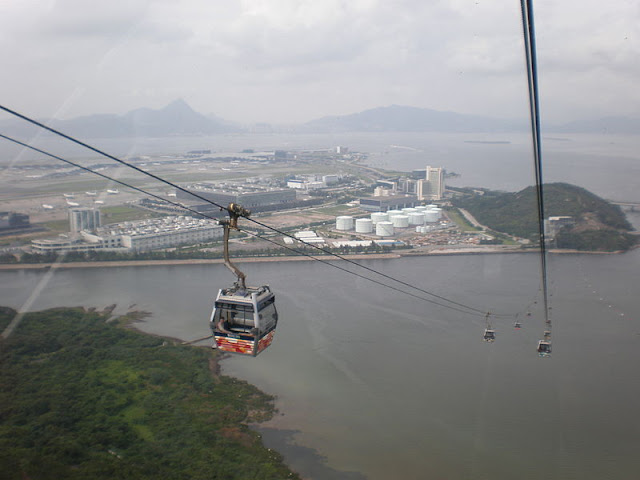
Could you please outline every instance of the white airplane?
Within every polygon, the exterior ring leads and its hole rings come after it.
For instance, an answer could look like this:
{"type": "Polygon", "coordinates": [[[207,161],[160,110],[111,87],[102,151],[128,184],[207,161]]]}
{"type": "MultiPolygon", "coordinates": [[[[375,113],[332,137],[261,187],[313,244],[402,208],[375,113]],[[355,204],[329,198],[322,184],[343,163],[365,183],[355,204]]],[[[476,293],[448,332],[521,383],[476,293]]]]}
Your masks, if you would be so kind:
{"type": "Polygon", "coordinates": [[[104,201],[100,200],[96,200],[95,199],[94,204],[98,204],[101,205],[105,203],[104,201]]]}
{"type": "Polygon", "coordinates": [[[118,194],[119,192],[119,190],[117,189],[107,189],[107,193],[110,194],[118,194]]]}
{"type": "Polygon", "coordinates": [[[85,192],[87,196],[96,196],[97,194],[97,192],[95,191],[87,191],[85,192]]]}
{"type": "Polygon", "coordinates": [[[43,204],[41,205],[43,209],[49,209],[47,210],[54,209],[54,207],[52,205],[48,204],[43,204]]]}
{"type": "Polygon", "coordinates": [[[76,202],[72,202],[67,200],[67,205],[71,207],[79,207],[80,205],[80,204],[76,202]]]}
{"type": "Polygon", "coordinates": [[[66,193],[62,195],[66,198],[75,198],[75,197],[74,193],[68,194],[66,193]]]}

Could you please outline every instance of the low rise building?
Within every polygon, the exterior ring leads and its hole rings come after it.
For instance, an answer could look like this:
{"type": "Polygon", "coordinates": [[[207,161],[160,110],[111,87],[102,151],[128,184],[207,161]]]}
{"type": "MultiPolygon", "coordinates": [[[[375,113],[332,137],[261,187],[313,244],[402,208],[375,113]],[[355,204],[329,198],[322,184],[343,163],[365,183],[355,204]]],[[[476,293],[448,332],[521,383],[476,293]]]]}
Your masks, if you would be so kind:
{"type": "Polygon", "coordinates": [[[374,212],[385,212],[389,210],[413,207],[419,203],[417,197],[412,195],[387,195],[385,196],[378,196],[361,198],[359,199],[360,207],[364,210],[374,212]]]}
{"type": "Polygon", "coordinates": [[[196,219],[189,216],[172,216],[167,217],[116,224],[112,224],[97,228],[95,232],[83,231],[76,237],[59,239],[35,240],[31,243],[34,251],[42,253],[53,251],[84,251],[99,250],[136,251],[136,252],[168,248],[177,246],[208,242],[221,239],[223,234],[223,227],[214,221],[202,219],[196,219]]]}
{"type": "Polygon", "coordinates": [[[295,190],[289,189],[276,189],[254,186],[235,187],[229,186],[222,188],[217,188],[211,185],[201,184],[197,184],[186,188],[191,194],[180,190],[176,191],[178,200],[186,201],[189,205],[196,206],[196,210],[201,211],[207,211],[211,209],[213,205],[207,203],[203,203],[203,199],[225,206],[231,203],[235,203],[253,211],[259,211],[266,207],[280,207],[284,208],[296,203],[297,199],[295,190]]]}
{"type": "Polygon", "coordinates": [[[569,229],[575,226],[575,219],[571,216],[549,216],[544,222],[544,232],[548,239],[553,240],[560,231],[565,228],[569,229]]]}

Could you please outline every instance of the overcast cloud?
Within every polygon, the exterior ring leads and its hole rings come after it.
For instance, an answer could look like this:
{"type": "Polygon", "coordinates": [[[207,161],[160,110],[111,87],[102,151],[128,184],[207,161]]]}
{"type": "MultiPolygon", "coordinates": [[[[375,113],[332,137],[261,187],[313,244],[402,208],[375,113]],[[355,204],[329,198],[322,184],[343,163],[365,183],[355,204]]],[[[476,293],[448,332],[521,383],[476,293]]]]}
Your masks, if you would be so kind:
{"type": "MultiPolygon", "coordinates": [[[[0,59],[2,63],[2,104],[34,116],[66,118],[93,113],[123,113],[139,107],[159,108],[180,97],[198,111],[238,122],[288,123],[305,121],[326,115],[351,113],[374,107],[395,104],[502,117],[525,117],[527,105],[519,0],[173,0],[90,2],[83,0],[0,0],[0,59]]],[[[534,2],[542,96],[541,109],[547,121],[555,122],[609,115],[640,116],[640,90],[635,85],[640,76],[640,4],[635,0],[539,0],[534,2]]]]}

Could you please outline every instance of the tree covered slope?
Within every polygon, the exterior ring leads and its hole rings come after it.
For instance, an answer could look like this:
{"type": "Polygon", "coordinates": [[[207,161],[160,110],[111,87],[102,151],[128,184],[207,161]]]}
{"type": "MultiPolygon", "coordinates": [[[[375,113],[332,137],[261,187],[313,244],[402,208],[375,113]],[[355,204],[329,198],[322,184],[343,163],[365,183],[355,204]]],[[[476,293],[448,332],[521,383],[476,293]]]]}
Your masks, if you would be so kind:
{"type": "MultiPolygon", "coordinates": [[[[565,183],[544,184],[544,216],[572,216],[576,222],[574,227],[560,233],[556,238],[558,248],[575,248],[583,250],[600,250],[605,251],[626,250],[635,243],[635,237],[627,234],[631,227],[619,207],[613,205],[583,188],[565,183]]],[[[483,224],[494,230],[533,240],[538,239],[538,225],[536,191],[534,187],[528,187],[517,193],[486,191],[481,195],[477,194],[455,199],[454,205],[468,210],[483,224]]]]}
{"type": "MultiPolygon", "coordinates": [[[[263,447],[258,435],[247,428],[246,422],[268,416],[272,411],[272,399],[245,382],[216,374],[215,353],[207,349],[182,346],[170,340],[142,334],[105,321],[107,315],[78,308],[29,313],[10,337],[0,342],[0,479],[278,479],[298,477],[287,469],[279,455],[263,447]]],[[[0,308],[0,324],[6,325],[16,312],[0,308]]]]}

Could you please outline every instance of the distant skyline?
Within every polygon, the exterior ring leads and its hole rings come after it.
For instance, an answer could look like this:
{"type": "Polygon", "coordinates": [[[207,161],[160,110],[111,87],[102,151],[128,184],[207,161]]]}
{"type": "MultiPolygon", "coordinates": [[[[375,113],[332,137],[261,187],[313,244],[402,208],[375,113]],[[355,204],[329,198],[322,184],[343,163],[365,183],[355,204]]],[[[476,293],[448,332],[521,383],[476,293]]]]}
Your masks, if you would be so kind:
{"type": "MultiPolygon", "coordinates": [[[[166,0],[88,3],[78,0],[0,0],[0,57],[3,67],[1,103],[31,116],[66,119],[96,113],[122,114],[141,107],[160,108],[181,97],[198,111],[243,124],[262,122],[274,124],[300,123],[330,115],[342,115],[394,104],[502,118],[523,119],[527,116],[526,83],[519,2],[498,0],[445,0],[425,2],[421,0],[243,0],[235,2],[194,0],[175,2],[166,0]]],[[[534,1],[543,120],[554,123],[613,115],[640,116],[640,91],[635,85],[640,73],[640,5],[631,1],[543,0],[534,1]]]]}

